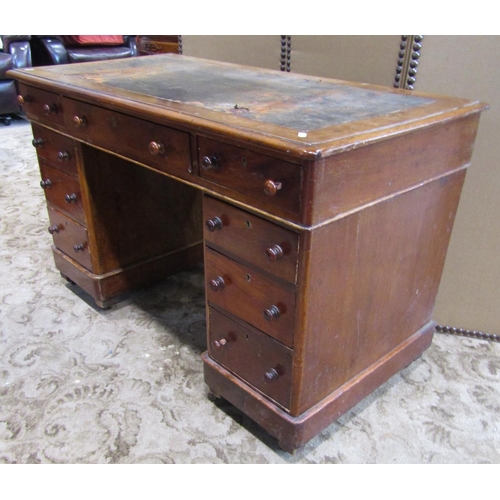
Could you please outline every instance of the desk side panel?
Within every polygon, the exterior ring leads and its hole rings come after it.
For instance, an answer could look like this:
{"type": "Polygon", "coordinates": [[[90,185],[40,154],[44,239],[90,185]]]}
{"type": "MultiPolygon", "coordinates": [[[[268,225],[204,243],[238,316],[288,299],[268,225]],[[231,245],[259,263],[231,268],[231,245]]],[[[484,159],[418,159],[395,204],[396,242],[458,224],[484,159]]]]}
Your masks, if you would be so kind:
{"type": "Polygon", "coordinates": [[[361,143],[355,144],[353,150],[326,158],[311,167],[315,169],[314,181],[311,187],[313,191],[313,205],[309,207],[307,218],[311,225],[317,224],[399,192],[415,187],[422,183],[441,176],[467,165],[471,159],[480,114],[478,113],[442,124],[436,125],[401,135],[366,146],[361,143]]]}
{"type": "Polygon", "coordinates": [[[301,284],[297,335],[295,341],[294,385],[296,390],[292,404],[292,415],[299,415],[388,354],[430,321],[466,170],[460,171],[383,201],[304,235],[303,244],[304,251],[299,280],[301,284]]]}

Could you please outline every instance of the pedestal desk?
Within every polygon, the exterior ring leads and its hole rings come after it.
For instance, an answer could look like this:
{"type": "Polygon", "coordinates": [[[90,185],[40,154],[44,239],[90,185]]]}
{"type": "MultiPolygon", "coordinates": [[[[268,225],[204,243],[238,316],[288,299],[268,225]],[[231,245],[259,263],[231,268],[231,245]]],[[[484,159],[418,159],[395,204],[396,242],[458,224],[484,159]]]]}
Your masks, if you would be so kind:
{"type": "Polygon", "coordinates": [[[206,282],[207,350],[203,355],[204,377],[212,395],[225,398],[267,430],[287,452],[297,449],[428,348],[435,328],[431,317],[465,173],[469,164],[483,103],[227,64],[170,54],[151,57],[11,71],[11,76],[18,80],[20,100],[32,125],[49,215],[55,263],[61,274],[90,294],[99,306],[105,306],[124,293],[204,261],[206,282]]]}

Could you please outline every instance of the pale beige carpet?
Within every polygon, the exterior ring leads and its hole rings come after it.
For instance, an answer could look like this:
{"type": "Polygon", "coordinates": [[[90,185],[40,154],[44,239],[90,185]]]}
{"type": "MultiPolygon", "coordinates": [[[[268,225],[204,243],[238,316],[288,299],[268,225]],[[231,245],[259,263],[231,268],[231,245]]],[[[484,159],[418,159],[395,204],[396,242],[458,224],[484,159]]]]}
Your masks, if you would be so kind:
{"type": "Polygon", "coordinates": [[[210,403],[204,383],[200,356],[205,344],[203,269],[175,276],[159,286],[130,295],[125,301],[107,311],[99,310],[75,288],[65,283],[53,265],[47,217],[29,125],[19,120],[10,127],[0,126],[0,171],[0,463],[396,463],[500,463],[500,343],[439,334],[425,354],[291,457],[280,449],[272,438],[228,403],[210,403]]]}

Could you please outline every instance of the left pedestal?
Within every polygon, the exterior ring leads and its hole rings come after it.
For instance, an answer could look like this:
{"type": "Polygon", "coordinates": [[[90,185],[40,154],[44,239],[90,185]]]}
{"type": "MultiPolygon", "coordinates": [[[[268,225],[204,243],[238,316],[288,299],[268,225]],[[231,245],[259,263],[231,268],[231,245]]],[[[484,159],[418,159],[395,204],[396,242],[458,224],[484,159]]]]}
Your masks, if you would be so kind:
{"type": "Polygon", "coordinates": [[[123,159],[81,143],[37,124],[33,124],[33,143],[37,151],[41,175],[41,186],[45,193],[50,223],[48,229],[53,238],[53,254],[56,265],[61,274],[79,286],[93,298],[99,307],[107,307],[121,295],[136,288],[162,279],[177,272],[194,266],[203,260],[201,217],[201,196],[198,191],[123,159]]]}

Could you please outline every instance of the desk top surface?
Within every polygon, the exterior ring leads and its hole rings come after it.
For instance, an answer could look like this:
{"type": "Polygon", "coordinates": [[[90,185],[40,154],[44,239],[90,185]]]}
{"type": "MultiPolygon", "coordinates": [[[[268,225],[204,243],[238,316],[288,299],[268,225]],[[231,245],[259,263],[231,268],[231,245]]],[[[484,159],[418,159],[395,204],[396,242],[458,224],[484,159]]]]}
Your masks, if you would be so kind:
{"type": "Polygon", "coordinates": [[[416,92],[268,70],[206,60],[171,54],[92,63],[72,64],[12,71],[12,76],[25,83],[45,87],[68,96],[127,111],[219,133],[229,133],[270,147],[323,156],[335,151],[353,148],[389,136],[483,110],[484,104],[462,99],[420,94],[416,92]]]}

